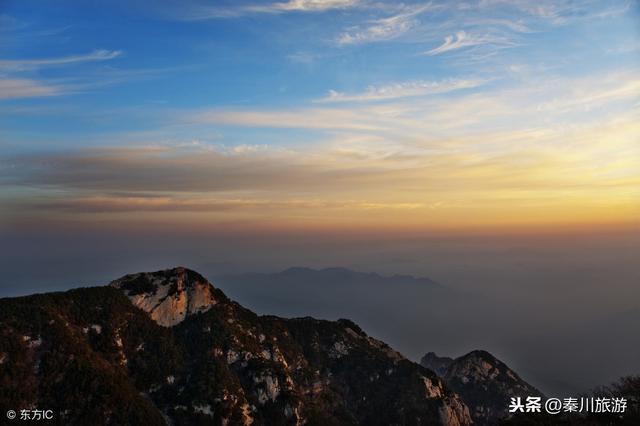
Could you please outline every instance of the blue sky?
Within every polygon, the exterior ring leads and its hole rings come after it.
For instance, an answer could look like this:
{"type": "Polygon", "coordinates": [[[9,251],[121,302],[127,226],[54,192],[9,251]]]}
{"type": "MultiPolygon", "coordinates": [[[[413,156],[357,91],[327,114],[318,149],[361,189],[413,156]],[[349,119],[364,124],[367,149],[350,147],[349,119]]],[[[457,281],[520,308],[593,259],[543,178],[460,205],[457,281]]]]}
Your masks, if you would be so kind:
{"type": "Polygon", "coordinates": [[[113,3],[107,6],[99,2],[9,2],[2,8],[2,55],[4,60],[44,61],[40,64],[4,66],[5,78],[26,79],[52,96],[36,96],[38,90],[25,88],[2,102],[7,105],[55,110],[49,117],[29,114],[13,116],[9,128],[12,135],[34,134],[34,127],[41,127],[49,137],[85,134],[97,128],[103,132],[129,131],[155,127],[162,110],[220,107],[297,107],[325,97],[330,90],[352,94],[363,93],[369,87],[427,83],[443,84],[452,79],[489,81],[472,90],[490,90],[516,83],[520,76],[508,67],[539,67],[528,72],[557,76],[581,77],[595,72],[637,66],[638,48],[637,2],[543,2],[534,7],[527,2],[435,3],[385,4],[349,1],[321,2],[299,2],[298,8],[277,8],[287,3],[240,3],[202,2],[153,2],[113,3]],[[438,54],[423,54],[443,46],[447,37],[452,37],[451,49],[438,54]],[[132,116],[132,110],[144,117],[132,116]]]}
{"type": "Polygon", "coordinates": [[[513,197],[517,187],[524,211],[534,204],[561,214],[601,203],[601,192],[616,186],[604,198],[629,214],[637,212],[637,162],[629,159],[637,153],[636,127],[639,93],[640,46],[638,2],[485,0],[465,2],[380,2],[364,0],[292,0],[279,2],[131,1],[4,1],[0,7],[0,135],[4,158],[2,171],[9,214],[22,214],[25,205],[36,201],[81,202],[98,197],[105,203],[128,204],[129,196],[189,202],[294,203],[316,211],[317,204],[342,200],[352,217],[369,208],[418,211],[411,223],[421,223],[425,212],[452,206],[436,222],[452,213],[464,222],[475,206],[459,201],[474,194],[480,202],[497,204],[513,197]],[[159,173],[176,173],[164,185],[152,185],[159,173]],[[596,182],[603,186],[598,194],[583,192],[596,182]],[[576,197],[561,209],[568,190],[576,197]],[[552,187],[566,188],[564,193],[550,193],[552,187]],[[429,187],[444,175],[450,179],[429,187]],[[535,158],[523,166],[522,158],[535,158]],[[295,186],[288,180],[308,183],[295,186]]]}

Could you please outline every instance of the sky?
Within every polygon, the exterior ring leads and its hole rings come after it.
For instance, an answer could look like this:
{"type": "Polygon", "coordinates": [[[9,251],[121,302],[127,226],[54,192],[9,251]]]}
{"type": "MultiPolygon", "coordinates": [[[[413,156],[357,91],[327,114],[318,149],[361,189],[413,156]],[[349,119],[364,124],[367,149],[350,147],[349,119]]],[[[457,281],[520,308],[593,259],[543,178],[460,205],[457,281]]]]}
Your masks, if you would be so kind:
{"type": "Polygon", "coordinates": [[[4,1],[0,7],[1,216],[28,226],[42,222],[158,222],[211,228],[304,229],[383,229],[394,232],[526,229],[637,227],[640,210],[640,156],[638,108],[640,89],[639,7],[637,2],[505,1],[403,3],[348,0],[293,0],[281,2],[124,2],[4,1]]]}
{"type": "MultiPolygon", "coordinates": [[[[0,297],[105,283],[126,273],[185,265],[212,277],[245,272],[274,272],[293,266],[328,267],[343,266],[362,271],[430,277],[467,295],[446,309],[456,317],[437,324],[446,333],[434,335],[423,329],[365,329],[416,358],[424,348],[455,356],[477,347],[498,353],[521,370],[538,369],[534,376],[548,386],[573,364],[571,378],[556,388],[574,390],[640,371],[636,356],[640,347],[614,349],[612,341],[593,340],[585,325],[601,336],[616,325],[621,336],[634,331],[618,321],[640,313],[637,256],[640,251],[640,5],[639,1],[500,0],[405,2],[355,0],[207,1],[0,0],[0,297]],[[551,346],[556,357],[536,365],[551,346]],[[602,358],[608,360],[609,371],[597,367],[602,358]]],[[[261,313],[287,313],[287,306],[261,313]]],[[[421,311],[405,314],[420,321],[421,311]]]]}

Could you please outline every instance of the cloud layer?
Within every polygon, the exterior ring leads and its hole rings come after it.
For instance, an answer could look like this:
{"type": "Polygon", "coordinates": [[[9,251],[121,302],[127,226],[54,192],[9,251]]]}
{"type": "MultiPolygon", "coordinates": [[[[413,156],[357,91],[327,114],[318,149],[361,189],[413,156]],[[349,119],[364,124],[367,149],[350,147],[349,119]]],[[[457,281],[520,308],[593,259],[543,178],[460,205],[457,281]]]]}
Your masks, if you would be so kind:
{"type": "Polygon", "coordinates": [[[195,126],[220,125],[228,126],[315,129],[324,133],[324,141],[311,147],[239,146],[229,148],[213,144],[155,144],[126,147],[109,147],[6,157],[0,164],[0,180],[6,188],[31,188],[24,199],[5,200],[5,214],[42,211],[61,215],[154,212],[158,214],[210,214],[209,220],[268,220],[280,223],[312,220],[317,225],[343,222],[366,216],[362,223],[396,220],[408,226],[484,225],[574,222],[633,222],[639,210],[640,158],[637,136],[640,132],[637,107],[624,113],[601,117],[603,107],[623,109],[640,96],[640,82],[630,74],[605,75],[581,81],[554,81],[534,88],[524,87],[486,95],[468,94],[456,100],[417,100],[413,103],[370,105],[299,109],[295,111],[225,111],[195,112],[181,119],[195,126]],[[583,113],[587,104],[597,120],[584,116],[584,122],[574,122],[574,113],[583,113]],[[545,121],[550,113],[572,121],[551,126],[545,121]],[[509,128],[495,128],[493,123],[502,122],[510,113],[513,118],[509,128]]]}

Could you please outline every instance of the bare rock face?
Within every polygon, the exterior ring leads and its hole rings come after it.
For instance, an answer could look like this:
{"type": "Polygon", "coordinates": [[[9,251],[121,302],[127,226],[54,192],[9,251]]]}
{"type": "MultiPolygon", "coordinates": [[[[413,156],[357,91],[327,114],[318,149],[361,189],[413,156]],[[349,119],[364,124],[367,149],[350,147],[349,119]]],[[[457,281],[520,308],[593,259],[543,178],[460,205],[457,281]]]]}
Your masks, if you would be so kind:
{"type": "Polygon", "coordinates": [[[443,381],[439,380],[430,379],[423,377],[427,398],[441,399],[443,402],[439,409],[439,418],[440,424],[450,426],[458,426],[469,425],[473,423],[470,414],[469,409],[459,396],[446,389],[443,381]]]}
{"type": "Polygon", "coordinates": [[[509,416],[507,408],[510,397],[542,396],[541,392],[523,380],[505,364],[486,351],[476,350],[458,358],[439,357],[432,352],[426,354],[421,361],[421,365],[434,371],[444,380],[448,387],[458,394],[469,408],[475,424],[484,425],[492,425],[509,416]]]}
{"type": "Polygon", "coordinates": [[[473,422],[468,408],[457,394],[454,394],[446,399],[446,403],[440,408],[440,423],[449,426],[463,426],[472,424],[473,422]]]}
{"type": "Polygon", "coordinates": [[[127,275],[113,282],[109,285],[124,291],[134,305],[148,313],[152,319],[162,326],[171,327],[183,321],[187,316],[200,312],[205,312],[218,302],[213,293],[213,287],[207,280],[197,273],[182,267],[152,273],[140,273],[127,275]]]}

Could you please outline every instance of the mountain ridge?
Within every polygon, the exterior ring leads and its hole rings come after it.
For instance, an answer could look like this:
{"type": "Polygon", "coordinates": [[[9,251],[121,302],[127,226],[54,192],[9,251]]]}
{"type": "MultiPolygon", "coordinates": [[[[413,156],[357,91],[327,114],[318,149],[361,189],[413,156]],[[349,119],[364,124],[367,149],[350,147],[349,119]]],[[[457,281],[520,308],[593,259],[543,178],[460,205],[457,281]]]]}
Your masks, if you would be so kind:
{"type": "Polygon", "coordinates": [[[46,407],[55,411],[58,424],[146,424],[295,425],[422,424],[467,425],[471,423],[468,408],[433,372],[410,361],[384,343],[369,336],[350,320],[326,321],[308,317],[288,319],[271,316],[259,316],[229,299],[223,292],[181,267],[151,273],[131,274],[114,281],[113,285],[1,300],[0,369],[0,410],[22,407],[46,407]],[[189,311],[189,290],[199,288],[211,297],[207,303],[189,311]],[[163,305],[162,315],[154,315],[163,305]]]}
{"type": "Polygon", "coordinates": [[[234,274],[228,274],[220,276],[220,278],[257,277],[266,278],[271,278],[275,279],[285,277],[292,278],[301,277],[308,278],[309,275],[314,275],[337,278],[338,277],[343,278],[362,279],[379,281],[388,280],[396,280],[408,283],[413,282],[443,288],[447,288],[444,285],[427,277],[419,277],[407,274],[399,274],[387,275],[374,272],[363,272],[348,268],[339,266],[320,268],[315,268],[303,266],[293,266],[280,271],[268,273],[262,272],[253,272],[234,274]]]}
{"type": "Polygon", "coordinates": [[[439,357],[433,352],[429,352],[421,359],[420,364],[432,370],[441,377],[450,388],[459,394],[469,409],[475,425],[492,425],[510,416],[506,408],[511,397],[544,397],[543,393],[525,381],[514,371],[492,354],[484,350],[473,350],[457,358],[439,357]]]}

